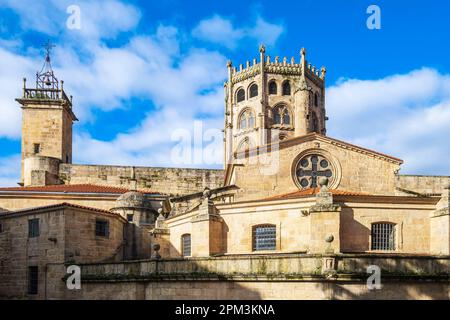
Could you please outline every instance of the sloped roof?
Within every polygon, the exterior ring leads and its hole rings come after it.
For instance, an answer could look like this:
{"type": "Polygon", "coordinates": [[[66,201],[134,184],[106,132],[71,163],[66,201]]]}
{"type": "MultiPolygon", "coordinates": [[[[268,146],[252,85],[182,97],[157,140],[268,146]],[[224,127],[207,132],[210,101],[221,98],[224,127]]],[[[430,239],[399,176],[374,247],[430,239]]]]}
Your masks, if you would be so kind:
{"type": "Polygon", "coordinates": [[[124,218],[117,214],[107,210],[75,204],[64,202],[56,204],[28,208],[11,211],[4,212],[0,213],[0,217],[7,217],[14,216],[18,214],[22,214],[33,213],[37,211],[46,210],[58,209],[63,208],[71,208],[84,210],[93,212],[106,214],[124,220],[124,218]]]}
{"type": "MultiPolygon", "coordinates": [[[[301,197],[312,196],[317,194],[320,190],[320,188],[309,188],[309,189],[294,191],[294,192],[278,195],[263,199],[264,200],[276,200],[293,199],[301,197]]],[[[332,189],[328,190],[334,195],[353,196],[366,196],[371,194],[361,192],[349,191],[342,190],[336,189],[332,189]]]]}
{"type": "MultiPolygon", "coordinates": [[[[74,184],[72,185],[59,185],[39,186],[17,187],[12,187],[0,188],[0,192],[34,192],[57,193],[77,193],[108,194],[122,194],[130,191],[130,189],[121,187],[110,186],[90,184],[74,184]]],[[[146,189],[140,189],[139,192],[146,194],[155,194],[162,195],[161,193],[154,191],[146,189]]]]}

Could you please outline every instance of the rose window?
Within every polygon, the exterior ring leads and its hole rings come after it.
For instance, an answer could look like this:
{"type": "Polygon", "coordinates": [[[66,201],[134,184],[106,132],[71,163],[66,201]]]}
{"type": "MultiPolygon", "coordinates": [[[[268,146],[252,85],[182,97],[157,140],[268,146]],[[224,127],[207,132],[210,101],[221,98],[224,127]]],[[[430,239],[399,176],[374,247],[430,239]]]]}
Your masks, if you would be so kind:
{"type": "Polygon", "coordinates": [[[320,155],[308,155],[300,159],[301,160],[297,163],[296,172],[296,178],[297,176],[299,186],[303,189],[312,188],[318,187],[318,179],[321,177],[325,177],[329,178],[333,177],[333,169],[330,162],[324,157],[320,155]]]}

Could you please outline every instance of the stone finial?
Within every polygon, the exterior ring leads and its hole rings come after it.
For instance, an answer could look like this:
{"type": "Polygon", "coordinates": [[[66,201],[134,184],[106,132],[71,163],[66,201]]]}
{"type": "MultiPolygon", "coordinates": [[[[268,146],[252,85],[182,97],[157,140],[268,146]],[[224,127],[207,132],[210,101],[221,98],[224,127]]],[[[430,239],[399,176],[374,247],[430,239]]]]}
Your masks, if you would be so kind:
{"type": "Polygon", "coordinates": [[[325,241],[328,243],[332,243],[334,240],[334,236],[332,234],[328,234],[330,235],[326,236],[325,241]]]}
{"type": "Polygon", "coordinates": [[[283,60],[283,65],[286,65],[287,63],[287,57],[284,57],[283,60]]]}
{"type": "Polygon", "coordinates": [[[242,71],[243,67],[243,66],[241,63],[239,66],[239,71],[242,71]]]}
{"type": "Polygon", "coordinates": [[[268,55],[266,61],[267,59],[267,63],[268,65],[271,61],[270,55],[268,55]]]}
{"type": "Polygon", "coordinates": [[[325,79],[326,71],[326,69],[323,65],[321,68],[321,77],[320,75],[321,79],[325,79]]]}
{"type": "Polygon", "coordinates": [[[264,44],[261,44],[259,48],[259,52],[261,53],[265,53],[265,48],[264,44]]]}
{"type": "Polygon", "coordinates": [[[327,177],[320,177],[318,181],[319,186],[321,187],[328,186],[329,181],[327,177]]]}
{"type": "Polygon", "coordinates": [[[160,247],[161,249],[160,244],[156,243],[154,244],[153,245],[153,249],[155,252],[154,258],[157,259],[161,259],[161,255],[159,253],[160,247]]]}
{"type": "Polygon", "coordinates": [[[256,65],[257,64],[257,60],[255,57],[253,60],[253,65],[256,65]]]}
{"type": "Polygon", "coordinates": [[[250,66],[250,61],[246,61],[246,67],[249,68],[250,66]]]}
{"type": "Polygon", "coordinates": [[[303,48],[301,48],[300,53],[301,56],[304,57],[306,56],[306,50],[303,46],[303,48]]]}
{"type": "Polygon", "coordinates": [[[275,59],[275,63],[278,64],[279,62],[279,56],[276,56],[275,59]]]}
{"type": "Polygon", "coordinates": [[[211,190],[207,187],[206,187],[203,192],[203,197],[209,199],[211,196],[211,190]]]}
{"type": "Polygon", "coordinates": [[[291,59],[291,65],[294,65],[295,63],[295,59],[293,56],[291,59]]]}
{"type": "Polygon", "coordinates": [[[227,67],[230,68],[233,66],[232,62],[233,61],[229,60],[227,62],[227,67]]]}

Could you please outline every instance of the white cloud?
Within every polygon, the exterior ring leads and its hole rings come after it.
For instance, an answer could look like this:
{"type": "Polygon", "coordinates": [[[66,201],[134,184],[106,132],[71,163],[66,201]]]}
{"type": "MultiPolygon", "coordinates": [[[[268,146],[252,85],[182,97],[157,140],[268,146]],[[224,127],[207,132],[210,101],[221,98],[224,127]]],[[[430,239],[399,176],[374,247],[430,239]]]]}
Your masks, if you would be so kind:
{"type": "Polygon", "coordinates": [[[213,17],[203,20],[194,28],[193,33],[194,36],[202,40],[221,45],[230,49],[235,49],[239,46],[239,42],[244,39],[249,40],[253,40],[259,43],[264,43],[267,45],[274,45],[282,33],[284,28],[280,25],[269,23],[259,16],[256,20],[254,26],[238,28],[234,26],[231,20],[222,17],[218,15],[214,15],[213,17]]]}
{"type": "Polygon", "coordinates": [[[86,0],[80,0],[75,2],[71,0],[53,0],[45,1],[23,0],[19,1],[15,0],[2,0],[1,6],[9,8],[15,11],[20,17],[19,22],[23,30],[34,30],[51,36],[60,35],[63,29],[73,36],[96,40],[102,38],[114,38],[118,33],[133,30],[139,22],[141,17],[140,11],[134,6],[115,0],[92,1],[86,0]],[[66,28],[66,22],[72,13],[67,13],[67,8],[72,5],[77,5],[80,9],[81,29],[77,30],[70,30],[66,28]]]}
{"type": "Polygon", "coordinates": [[[447,140],[450,134],[450,75],[441,75],[434,69],[424,68],[401,75],[395,75],[377,80],[344,80],[327,90],[326,106],[329,117],[328,130],[329,135],[399,157],[405,161],[401,173],[422,174],[435,174],[448,175],[450,171],[450,162],[446,160],[450,152],[450,145],[447,140]]]}

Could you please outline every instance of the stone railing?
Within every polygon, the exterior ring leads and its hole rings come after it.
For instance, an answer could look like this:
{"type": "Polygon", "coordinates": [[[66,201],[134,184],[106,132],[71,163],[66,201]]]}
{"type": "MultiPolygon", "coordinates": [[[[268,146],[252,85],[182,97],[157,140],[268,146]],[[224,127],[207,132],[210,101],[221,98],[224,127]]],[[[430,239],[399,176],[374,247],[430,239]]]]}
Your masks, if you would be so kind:
{"type": "Polygon", "coordinates": [[[82,265],[82,279],[87,282],[122,281],[182,280],[272,280],[295,281],[352,280],[364,280],[368,277],[367,268],[374,265],[380,268],[382,277],[421,280],[439,280],[450,281],[450,256],[423,256],[376,254],[348,254],[326,255],[296,254],[282,254],[277,256],[265,255],[238,255],[218,257],[162,260],[152,260],[82,265]]]}

